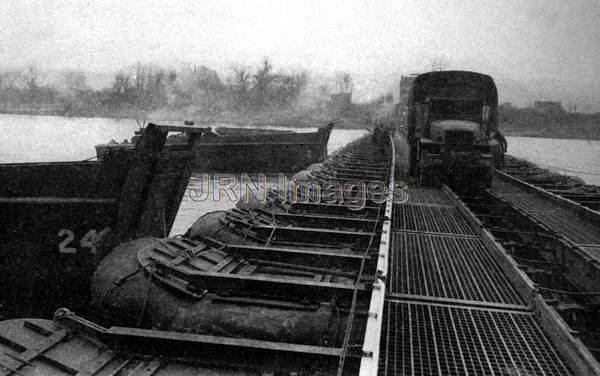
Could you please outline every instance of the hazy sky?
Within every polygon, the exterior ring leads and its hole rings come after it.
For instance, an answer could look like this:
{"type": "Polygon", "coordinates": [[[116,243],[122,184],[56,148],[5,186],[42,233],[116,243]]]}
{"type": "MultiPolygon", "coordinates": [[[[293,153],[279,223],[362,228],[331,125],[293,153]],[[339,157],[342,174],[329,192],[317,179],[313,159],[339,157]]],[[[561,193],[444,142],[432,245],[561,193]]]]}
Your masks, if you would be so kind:
{"type": "Polygon", "coordinates": [[[0,4],[0,65],[9,66],[35,65],[53,68],[80,68],[90,70],[115,70],[139,61],[166,64],[192,62],[226,69],[233,64],[255,64],[264,56],[270,56],[278,66],[305,67],[323,72],[346,71],[368,74],[387,74],[394,72],[423,71],[434,57],[445,57],[451,68],[473,69],[516,79],[535,78],[559,78],[580,82],[600,79],[600,0],[461,0],[329,1],[177,1],[44,1],[3,0],[0,4]]]}

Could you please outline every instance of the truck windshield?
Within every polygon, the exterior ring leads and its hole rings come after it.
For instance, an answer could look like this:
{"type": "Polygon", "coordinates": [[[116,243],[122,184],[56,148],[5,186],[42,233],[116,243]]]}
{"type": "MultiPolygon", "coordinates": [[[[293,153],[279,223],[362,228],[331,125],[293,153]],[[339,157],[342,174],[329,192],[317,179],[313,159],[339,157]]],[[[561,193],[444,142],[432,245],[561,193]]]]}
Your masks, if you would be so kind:
{"type": "Polygon", "coordinates": [[[430,99],[430,104],[429,111],[431,116],[438,119],[442,118],[447,119],[468,120],[477,119],[481,119],[482,109],[483,105],[481,101],[465,99],[454,99],[437,98],[433,99],[430,99]]]}

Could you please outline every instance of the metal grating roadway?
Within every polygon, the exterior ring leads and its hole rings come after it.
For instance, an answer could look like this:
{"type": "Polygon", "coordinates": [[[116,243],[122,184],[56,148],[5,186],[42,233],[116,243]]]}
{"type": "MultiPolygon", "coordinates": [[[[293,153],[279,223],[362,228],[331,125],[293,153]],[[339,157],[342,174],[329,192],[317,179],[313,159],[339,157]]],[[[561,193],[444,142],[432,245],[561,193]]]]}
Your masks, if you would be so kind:
{"type": "Polygon", "coordinates": [[[553,213],[537,213],[533,215],[554,231],[563,235],[574,243],[583,245],[594,244],[600,245],[600,227],[592,223],[581,220],[579,217],[572,213],[566,212],[557,212],[553,213]]]}
{"type": "Polygon", "coordinates": [[[407,204],[394,204],[393,213],[392,229],[397,230],[403,230],[423,232],[442,233],[464,235],[475,235],[472,229],[460,213],[457,208],[444,206],[413,205],[407,204]]]}
{"type": "Polygon", "coordinates": [[[388,284],[388,293],[394,293],[508,304],[521,305],[523,302],[488,251],[477,238],[426,235],[426,234],[392,232],[392,237],[390,253],[390,280],[388,284]]]}
{"type": "Polygon", "coordinates": [[[453,206],[454,204],[451,198],[446,194],[436,189],[418,188],[407,188],[406,191],[408,199],[407,204],[439,205],[440,206],[453,206]]]}
{"type": "Polygon", "coordinates": [[[387,301],[384,310],[383,331],[381,341],[381,352],[387,356],[380,357],[378,374],[382,376],[405,375],[552,375],[561,376],[573,374],[554,347],[544,334],[531,313],[490,310],[405,302],[387,301]]]}

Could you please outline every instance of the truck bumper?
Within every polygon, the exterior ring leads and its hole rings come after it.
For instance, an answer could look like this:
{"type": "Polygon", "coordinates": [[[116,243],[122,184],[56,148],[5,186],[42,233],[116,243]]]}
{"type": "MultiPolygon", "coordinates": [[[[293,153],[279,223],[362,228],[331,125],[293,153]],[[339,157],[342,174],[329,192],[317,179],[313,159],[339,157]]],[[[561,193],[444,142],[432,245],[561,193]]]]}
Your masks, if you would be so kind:
{"type": "Polygon", "coordinates": [[[491,154],[480,154],[476,155],[464,153],[456,153],[452,154],[427,154],[422,157],[421,164],[421,170],[423,174],[428,175],[428,180],[432,179],[443,182],[457,189],[480,187],[489,187],[493,176],[494,166],[493,158],[491,154]]]}

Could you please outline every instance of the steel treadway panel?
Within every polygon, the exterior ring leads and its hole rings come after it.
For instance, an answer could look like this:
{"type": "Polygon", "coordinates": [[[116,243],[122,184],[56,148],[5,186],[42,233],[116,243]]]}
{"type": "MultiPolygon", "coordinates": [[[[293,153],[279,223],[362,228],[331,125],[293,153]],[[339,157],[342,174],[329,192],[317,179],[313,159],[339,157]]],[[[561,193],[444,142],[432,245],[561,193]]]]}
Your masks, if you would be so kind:
{"type": "Polygon", "coordinates": [[[539,213],[533,214],[534,216],[553,230],[563,235],[574,243],[584,245],[596,245],[600,246],[600,226],[596,225],[592,223],[583,221],[579,217],[572,213],[559,213],[539,213]]]}
{"type": "Polygon", "coordinates": [[[388,293],[394,293],[486,302],[520,305],[524,304],[521,299],[488,251],[483,245],[479,239],[473,238],[446,236],[434,236],[425,234],[413,233],[392,232],[390,255],[390,276],[388,286],[388,293]]]}
{"type": "Polygon", "coordinates": [[[475,235],[472,229],[456,207],[446,206],[412,205],[410,204],[394,204],[393,213],[392,229],[395,230],[453,234],[462,235],[475,235]]]}
{"type": "Polygon", "coordinates": [[[517,208],[522,210],[534,217],[554,231],[563,235],[575,244],[586,245],[600,245],[600,227],[596,224],[584,220],[574,213],[523,189],[500,179],[494,179],[492,191],[517,208]]]}
{"type": "Polygon", "coordinates": [[[594,257],[598,259],[600,259],[600,245],[598,246],[586,247],[582,247],[584,250],[594,257]]]}
{"type": "Polygon", "coordinates": [[[555,348],[535,321],[533,314],[526,312],[492,310],[407,302],[389,302],[385,304],[378,374],[382,376],[405,375],[558,375],[562,376],[573,374],[555,348]]]}
{"type": "MultiPolygon", "coordinates": [[[[454,203],[450,197],[444,192],[438,189],[426,188],[413,188],[415,187],[406,189],[407,199],[406,203],[409,204],[433,205],[446,206],[454,206],[454,203]]],[[[400,195],[394,202],[398,202],[398,199],[404,197],[400,195]]]]}
{"type": "Polygon", "coordinates": [[[496,193],[501,195],[512,202],[517,206],[529,212],[553,212],[557,210],[557,207],[553,203],[543,199],[537,195],[522,188],[501,179],[496,178],[493,181],[491,190],[496,193]]]}

